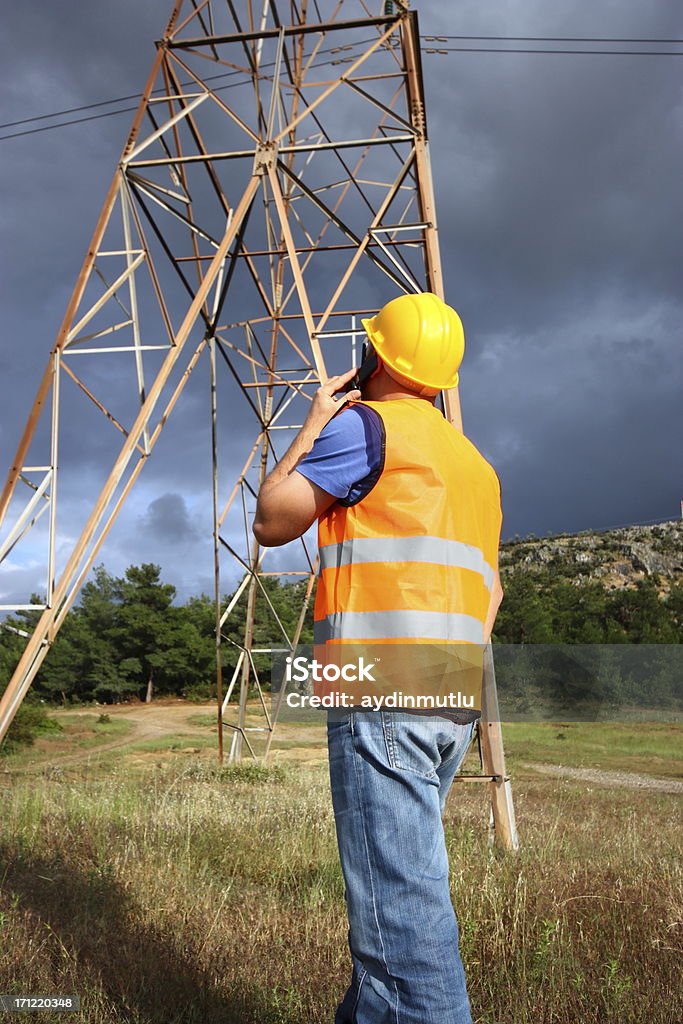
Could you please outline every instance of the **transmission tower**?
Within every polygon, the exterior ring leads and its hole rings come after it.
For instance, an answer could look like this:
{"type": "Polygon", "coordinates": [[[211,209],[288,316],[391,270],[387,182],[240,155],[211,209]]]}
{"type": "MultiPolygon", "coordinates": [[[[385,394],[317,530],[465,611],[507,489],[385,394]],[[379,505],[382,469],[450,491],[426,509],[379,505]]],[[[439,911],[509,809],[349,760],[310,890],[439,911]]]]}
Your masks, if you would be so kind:
{"type": "MultiPolygon", "coordinates": [[[[224,727],[231,729],[230,757],[268,755],[277,713],[268,709],[257,672],[254,620],[257,599],[267,603],[282,636],[272,645],[291,650],[299,640],[317,572],[315,547],[305,538],[288,547],[291,568],[252,539],[251,521],[260,484],[290,442],[320,381],[352,365],[361,315],[371,315],[396,293],[429,290],[444,296],[429,155],[417,16],[404,2],[369,5],[363,0],[177,0],[128,136],[0,499],[0,561],[35,534],[43,546],[46,603],[31,607],[41,615],[0,703],[0,735],[2,739],[196,366],[209,363],[219,751],[222,760],[224,727]],[[87,515],[77,536],[58,519],[58,487],[75,468],[60,463],[60,437],[82,424],[85,405],[93,411],[92,428],[108,434],[111,457],[89,499],[87,515]],[[263,581],[266,577],[299,576],[304,595],[294,632],[282,626],[263,581]],[[240,602],[246,603],[246,626],[229,681],[222,679],[226,624],[240,602]],[[254,440],[236,476],[229,443],[250,422],[254,440]],[[220,598],[226,560],[243,578],[227,607],[220,598]],[[256,688],[263,724],[254,727],[246,698],[256,688]]],[[[504,759],[491,658],[484,685],[484,718],[478,732],[484,779],[489,783],[496,838],[506,846],[516,846],[513,804],[504,759]]],[[[462,430],[457,390],[443,395],[444,413],[462,430]]]]}

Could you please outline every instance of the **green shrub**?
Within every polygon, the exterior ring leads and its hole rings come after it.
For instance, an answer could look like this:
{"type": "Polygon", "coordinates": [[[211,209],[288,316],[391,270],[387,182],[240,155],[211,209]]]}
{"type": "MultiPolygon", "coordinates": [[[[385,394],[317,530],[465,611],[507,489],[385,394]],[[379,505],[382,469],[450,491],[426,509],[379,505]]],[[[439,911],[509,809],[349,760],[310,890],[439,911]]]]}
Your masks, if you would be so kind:
{"type": "Polygon", "coordinates": [[[37,736],[53,732],[62,732],[62,725],[55,719],[49,717],[43,705],[35,700],[25,699],[17,711],[4,740],[0,746],[0,756],[5,755],[23,746],[30,746],[37,736]]]}
{"type": "Polygon", "coordinates": [[[257,785],[265,783],[283,784],[288,778],[288,771],[285,765],[267,765],[256,762],[240,762],[222,765],[201,761],[197,761],[183,769],[183,778],[202,781],[219,780],[231,783],[237,783],[257,785]]]}
{"type": "Polygon", "coordinates": [[[198,684],[185,686],[182,691],[182,696],[190,702],[197,703],[204,703],[207,701],[215,699],[216,693],[215,683],[204,682],[198,684]]]}

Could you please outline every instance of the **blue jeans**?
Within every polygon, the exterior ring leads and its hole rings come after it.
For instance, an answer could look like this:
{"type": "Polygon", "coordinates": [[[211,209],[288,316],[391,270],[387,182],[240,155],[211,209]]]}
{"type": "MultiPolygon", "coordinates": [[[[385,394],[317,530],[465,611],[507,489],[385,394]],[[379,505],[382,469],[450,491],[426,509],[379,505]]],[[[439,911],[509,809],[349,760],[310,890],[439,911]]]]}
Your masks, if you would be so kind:
{"type": "Polygon", "coordinates": [[[447,854],[441,817],[449,788],[470,744],[474,725],[459,725],[446,718],[377,711],[329,712],[327,725],[331,790],[349,922],[349,943],[353,964],[352,982],[336,1012],[334,1024],[472,1024],[459,943],[458,927],[449,891],[447,854]]]}

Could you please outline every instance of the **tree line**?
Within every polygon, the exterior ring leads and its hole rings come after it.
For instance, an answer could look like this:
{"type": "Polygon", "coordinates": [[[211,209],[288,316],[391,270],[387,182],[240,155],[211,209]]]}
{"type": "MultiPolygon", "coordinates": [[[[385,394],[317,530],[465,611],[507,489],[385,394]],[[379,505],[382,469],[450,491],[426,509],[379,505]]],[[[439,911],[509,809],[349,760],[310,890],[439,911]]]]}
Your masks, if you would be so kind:
{"type": "MultiPolygon", "coordinates": [[[[114,703],[131,699],[151,699],[154,695],[204,699],[215,695],[215,611],[213,599],[206,595],[191,598],[184,604],[175,603],[176,587],[161,580],[160,566],[147,563],[129,567],[119,579],[99,565],[83,588],[78,603],[66,619],[33,684],[32,692],[49,703],[88,702],[114,703]]],[[[660,595],[653,579],[640,580],[634,589],[608,591],[597,581],[574,584],[549,572],[531,577],[518,572],[502,578],[505,594],[497,619],[493,641],[500,644],[680,644],[683,639],[683,585],[677,582],[666,597],[660,595]]],[[[256,596],[254,646],[286,646],[284,633],[291,637],[297,625],[306,582],[283,583],[276,577],[263,577],[256,596]]],[[[24,635],[31,631],[40,613],[26,610],[6,619],[0,631],[0,680],[8,681],[26,643],[24,635]]],[[[222,658],[226,677],[236,664],[244,634],[247,601],[242,596],[223,629],[222,658]]],[[[308,608],[299,642],[310,645],[313,636],[312,607],[308,608]]],[[[268,684],[268,657],[256,655],[255,662],[265,688],[268,684]]],[[[41,603],[34,594],[30,603],[41,603]]]]}

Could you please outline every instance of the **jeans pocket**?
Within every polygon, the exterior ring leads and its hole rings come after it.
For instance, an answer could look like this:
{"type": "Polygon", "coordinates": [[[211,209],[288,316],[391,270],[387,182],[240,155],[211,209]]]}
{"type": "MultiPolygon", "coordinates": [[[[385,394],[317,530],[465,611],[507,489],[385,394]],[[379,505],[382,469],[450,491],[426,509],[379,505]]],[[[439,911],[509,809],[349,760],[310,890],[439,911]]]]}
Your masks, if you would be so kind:
{"type": "Polygon", "coordinates": [[[438,740],[439,724],[437,719],[403,713],[381,711],[380,713],[389,764],[392,768],[413,773],[429,779],[438,779],[436,768],[440,761],[438,749],[438,740]]]}
{"type": "Polygon", "coordinates": [[[458,731],[458,735],[449,745],[448,752],[442,760],[441,765],[442,769],[456,762],[454,771],[458,771],[460,766],[466,755],[471,743],[476,722],[472,722],[467,724],[461,724],[453,723],[453,729],[458,731]]]}

